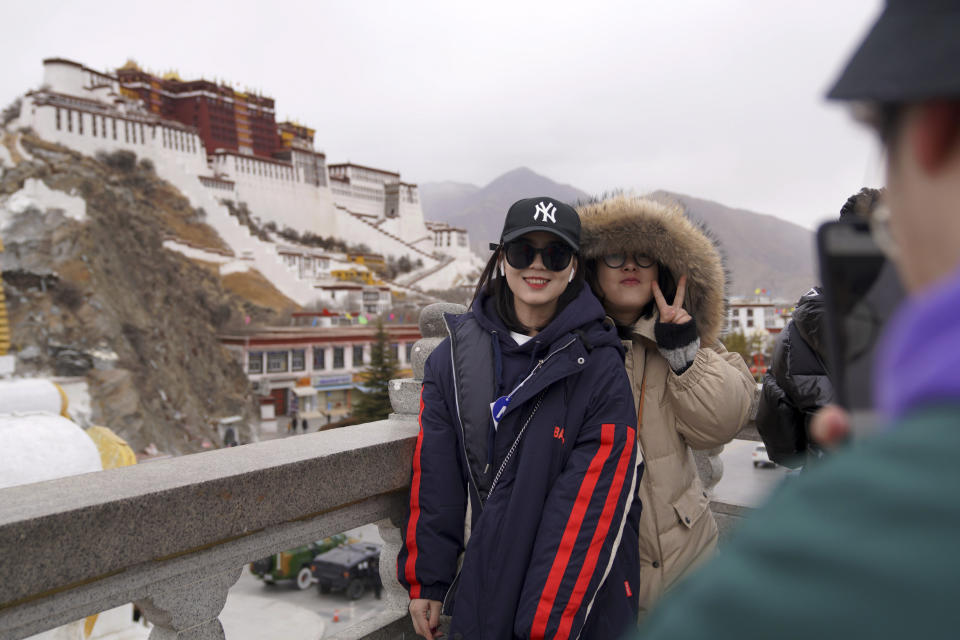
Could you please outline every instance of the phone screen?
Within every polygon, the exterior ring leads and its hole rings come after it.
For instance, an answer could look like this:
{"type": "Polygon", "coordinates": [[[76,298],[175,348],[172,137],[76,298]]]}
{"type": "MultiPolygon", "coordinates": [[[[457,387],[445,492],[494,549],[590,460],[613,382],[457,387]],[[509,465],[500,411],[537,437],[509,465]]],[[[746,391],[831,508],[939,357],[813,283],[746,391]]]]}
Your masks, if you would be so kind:
{"type": "Polygon", "coordinates": [[[872,377],[878,340],[885,326],[903,298],[904,292],[897,272],[873,240],[866,222],[829,222],[818,230],[819,261],[827,310],[828,336],[831,356],[830,361],[831,376],[839,403],[850,411],[870,411],[875,405],[872,395],[872,377]]]}

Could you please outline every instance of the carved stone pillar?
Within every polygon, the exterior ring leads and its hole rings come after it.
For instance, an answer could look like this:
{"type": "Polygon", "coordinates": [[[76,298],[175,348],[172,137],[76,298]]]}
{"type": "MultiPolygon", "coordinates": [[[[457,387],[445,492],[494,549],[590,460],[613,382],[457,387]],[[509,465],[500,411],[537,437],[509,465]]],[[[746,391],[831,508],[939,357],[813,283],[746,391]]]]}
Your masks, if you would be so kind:
{"type": "Polygon", "coordinates": [[[431,353],[448,334],[442,317],[444,313],[460,314],[466,312],[466,306],[450,303],[436,303],[427,306],[420,312],[419,323],[422,338],[415,343],[411,355],[411,364],[415,378],[392,380],[389,387],[389,393],[392,407],[395,413],[390,418],[405,419],[415,418],[419,412],[419,398],[425,363],[431,353]]]}
{"type": "Polygon", "coordinates": [[[215,572],[207,571],[202,577],[192,576],[188,578],[181,577],[153,585],[149,596],[135,603],[154,626],[148,640],[224,640],[225,636],[219,617],[227,597],[227,592],[240,577],[242,566],[215,572]]]}

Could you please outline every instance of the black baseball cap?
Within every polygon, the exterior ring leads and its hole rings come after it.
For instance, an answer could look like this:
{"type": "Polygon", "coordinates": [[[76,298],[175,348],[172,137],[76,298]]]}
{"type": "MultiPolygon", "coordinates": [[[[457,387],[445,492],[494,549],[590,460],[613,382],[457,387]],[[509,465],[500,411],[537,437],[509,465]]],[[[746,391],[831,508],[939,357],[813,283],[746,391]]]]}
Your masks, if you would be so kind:
{"type": "Polygon", "coordinates": [[[960,98],[960,3],[955,0],[888,0],[880,16],[828,94],[828,98],[842,100],[897,103],[939,98],[960,98]]]}
{"type": "Polygon", "coordinates": [[[558,200],[548,197],[535,197],[516,201],[508,210],[500,240],[500,244],[508,242],[528,233],[536,231],[546,231],[558,236],[575,250],[579,251],[580,232],[581,228],[579,216],[573,207],[558,200]]]}

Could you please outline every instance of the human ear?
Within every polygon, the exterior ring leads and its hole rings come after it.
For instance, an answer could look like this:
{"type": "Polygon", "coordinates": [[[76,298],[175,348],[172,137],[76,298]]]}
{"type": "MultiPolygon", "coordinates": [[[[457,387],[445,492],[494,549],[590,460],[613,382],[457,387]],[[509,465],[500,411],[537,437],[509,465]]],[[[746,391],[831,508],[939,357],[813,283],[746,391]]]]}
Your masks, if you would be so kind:
{"type": "Polygon", "coordinates": [[[921,104],[914,115],[912,132],[908,134],[909,148],[921,168],[930,175],[938,174],[947,164],[960,134],[960,103],[943,100],[937,100],[921,104]]]}

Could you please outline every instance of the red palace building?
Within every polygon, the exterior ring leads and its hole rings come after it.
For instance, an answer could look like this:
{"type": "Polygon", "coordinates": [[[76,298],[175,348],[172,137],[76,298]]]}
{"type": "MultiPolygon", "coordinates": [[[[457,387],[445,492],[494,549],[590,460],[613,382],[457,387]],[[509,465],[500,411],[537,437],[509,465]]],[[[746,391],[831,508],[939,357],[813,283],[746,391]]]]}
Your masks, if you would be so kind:
{"type": "Polygon", "coordinates": [[[160,77],[142,70],[131,60],[117,70],[116,74],[122,93],[128,97],[141,100],[147,109],[163,118],[177,121],[196,128],[209,154],[217,150],[230,151],[241,154],[289,161],[292,149],[312,152],[315,130],[289,122],[277,123],[275,117],[275,102],[273,98],[234,90],[230,86],[206,80],[183,80],[173,73],[160,77]]]}

